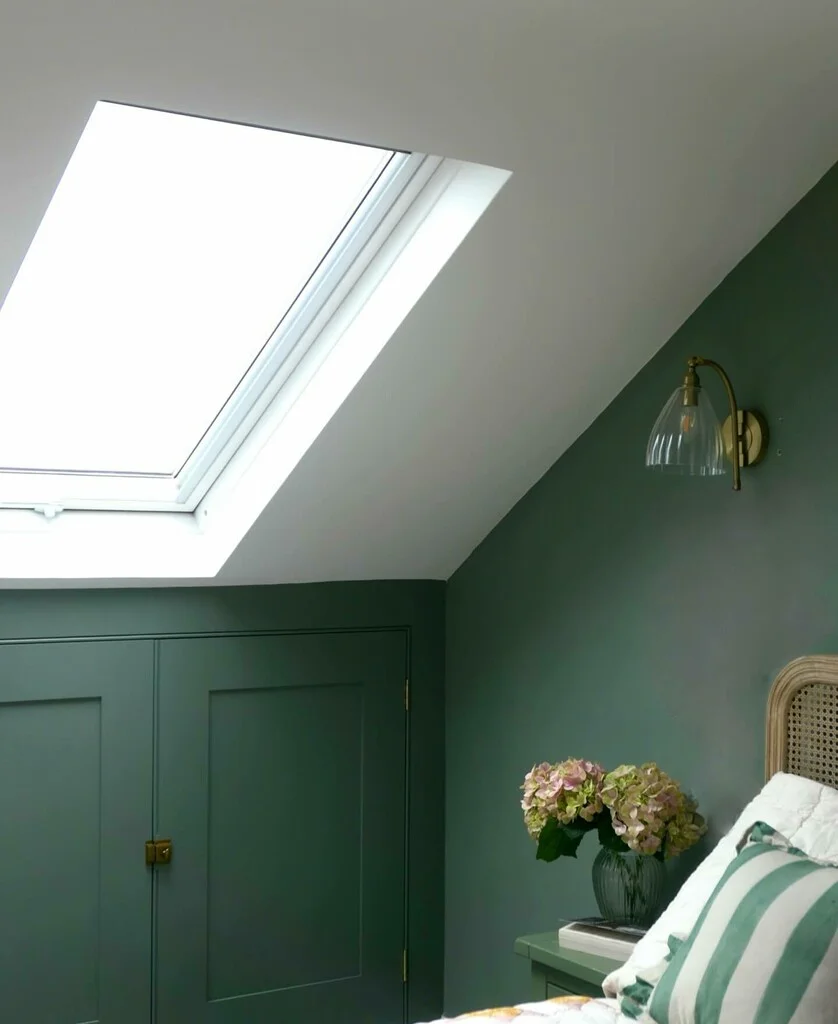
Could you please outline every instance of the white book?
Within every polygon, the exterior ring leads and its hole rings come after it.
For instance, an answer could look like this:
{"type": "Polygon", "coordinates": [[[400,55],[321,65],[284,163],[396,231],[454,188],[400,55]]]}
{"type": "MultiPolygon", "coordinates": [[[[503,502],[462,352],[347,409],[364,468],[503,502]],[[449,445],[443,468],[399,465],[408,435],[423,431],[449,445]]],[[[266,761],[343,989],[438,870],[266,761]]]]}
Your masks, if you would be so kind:
{"type": "Polygon", "coordinates": [[[641,929],[612,926],[603,921],[589,920],[571,922],[558,929],[558,938],[560,949],[582,952],[599,956],[621,963],[625,962],[633,951],[637,941],[645,932],[641,929]]]}

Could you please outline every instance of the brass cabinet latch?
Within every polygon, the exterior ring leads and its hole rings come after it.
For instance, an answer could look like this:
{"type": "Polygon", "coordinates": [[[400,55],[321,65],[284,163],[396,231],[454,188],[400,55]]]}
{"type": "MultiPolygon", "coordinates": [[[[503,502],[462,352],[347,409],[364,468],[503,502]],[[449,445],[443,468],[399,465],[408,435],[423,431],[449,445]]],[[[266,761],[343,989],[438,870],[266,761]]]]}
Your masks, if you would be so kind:
{"type": "Polygon", "coordinates": [[[170,863],[172,855],[172,841],[169,839],[162,839],[158,840],[145,842],[145,861],[146,865],[165,864],[170,863]]]}

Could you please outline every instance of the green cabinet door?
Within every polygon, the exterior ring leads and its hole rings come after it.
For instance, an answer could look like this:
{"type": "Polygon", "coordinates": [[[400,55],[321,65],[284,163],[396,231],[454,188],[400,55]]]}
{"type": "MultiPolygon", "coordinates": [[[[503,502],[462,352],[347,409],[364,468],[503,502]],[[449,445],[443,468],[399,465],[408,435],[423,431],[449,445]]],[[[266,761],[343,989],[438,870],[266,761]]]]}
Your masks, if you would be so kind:
{"type": "Polygon", "coordinates": [[[296,1020],[356,1024],[396,1024],[403,1019],[402,955],[405,930],[405,825],[406,719],[403,699],[406,657],[405,633],[382,631],[161,640],[158,667],[158,837],[173,839],[172,863],[156,868],[156,1024],[290,1024],[296,1020]]]}
{"type": "Polygon", "coordinates": [[[0,644],[0,827],[4,846],[0,877],[0,1021],[27,1024],[148,1024],[150,1017],[151,920],[151,875],[144,862],[144,848],[151,826],[153,644],[149,641],[0,644]]]}

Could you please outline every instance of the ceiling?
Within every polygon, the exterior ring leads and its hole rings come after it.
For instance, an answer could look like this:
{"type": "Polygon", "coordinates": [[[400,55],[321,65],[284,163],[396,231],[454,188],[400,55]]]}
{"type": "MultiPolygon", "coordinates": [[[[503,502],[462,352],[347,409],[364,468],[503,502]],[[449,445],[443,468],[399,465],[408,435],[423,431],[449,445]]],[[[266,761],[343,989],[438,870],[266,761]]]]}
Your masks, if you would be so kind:
{"type": "Polygon", "coordinates": [[[554,0],[73,0],[0,0],[0,300],[4,297],[96,99],[122,101],[462,158],[513,170],[512,178],[212,582],[236,584],[370,578],[446,578],[612,399],[725,275],[838,158],[838,4],[831,0],[554,0]]]}

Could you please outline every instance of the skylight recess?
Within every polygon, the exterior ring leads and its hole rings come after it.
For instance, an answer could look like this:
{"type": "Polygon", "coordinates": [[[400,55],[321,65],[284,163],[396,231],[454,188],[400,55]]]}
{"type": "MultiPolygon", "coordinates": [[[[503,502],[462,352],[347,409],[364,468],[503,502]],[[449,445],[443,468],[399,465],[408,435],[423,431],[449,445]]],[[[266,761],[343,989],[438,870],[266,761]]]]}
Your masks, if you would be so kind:
{"type": "Polygon", "coordinates": [[[220,447],[232,445],[267,383],[298,362],[305,328],[348,273],[425,158],[383,149],[105,102],[97,103],[0,312],[0,377],[6,384],[0,410],[0,504],[54,503],[68,507],[137,507],[189,509],[195,505],[181,485],[196,463],[218,465],[220,447]]]}

